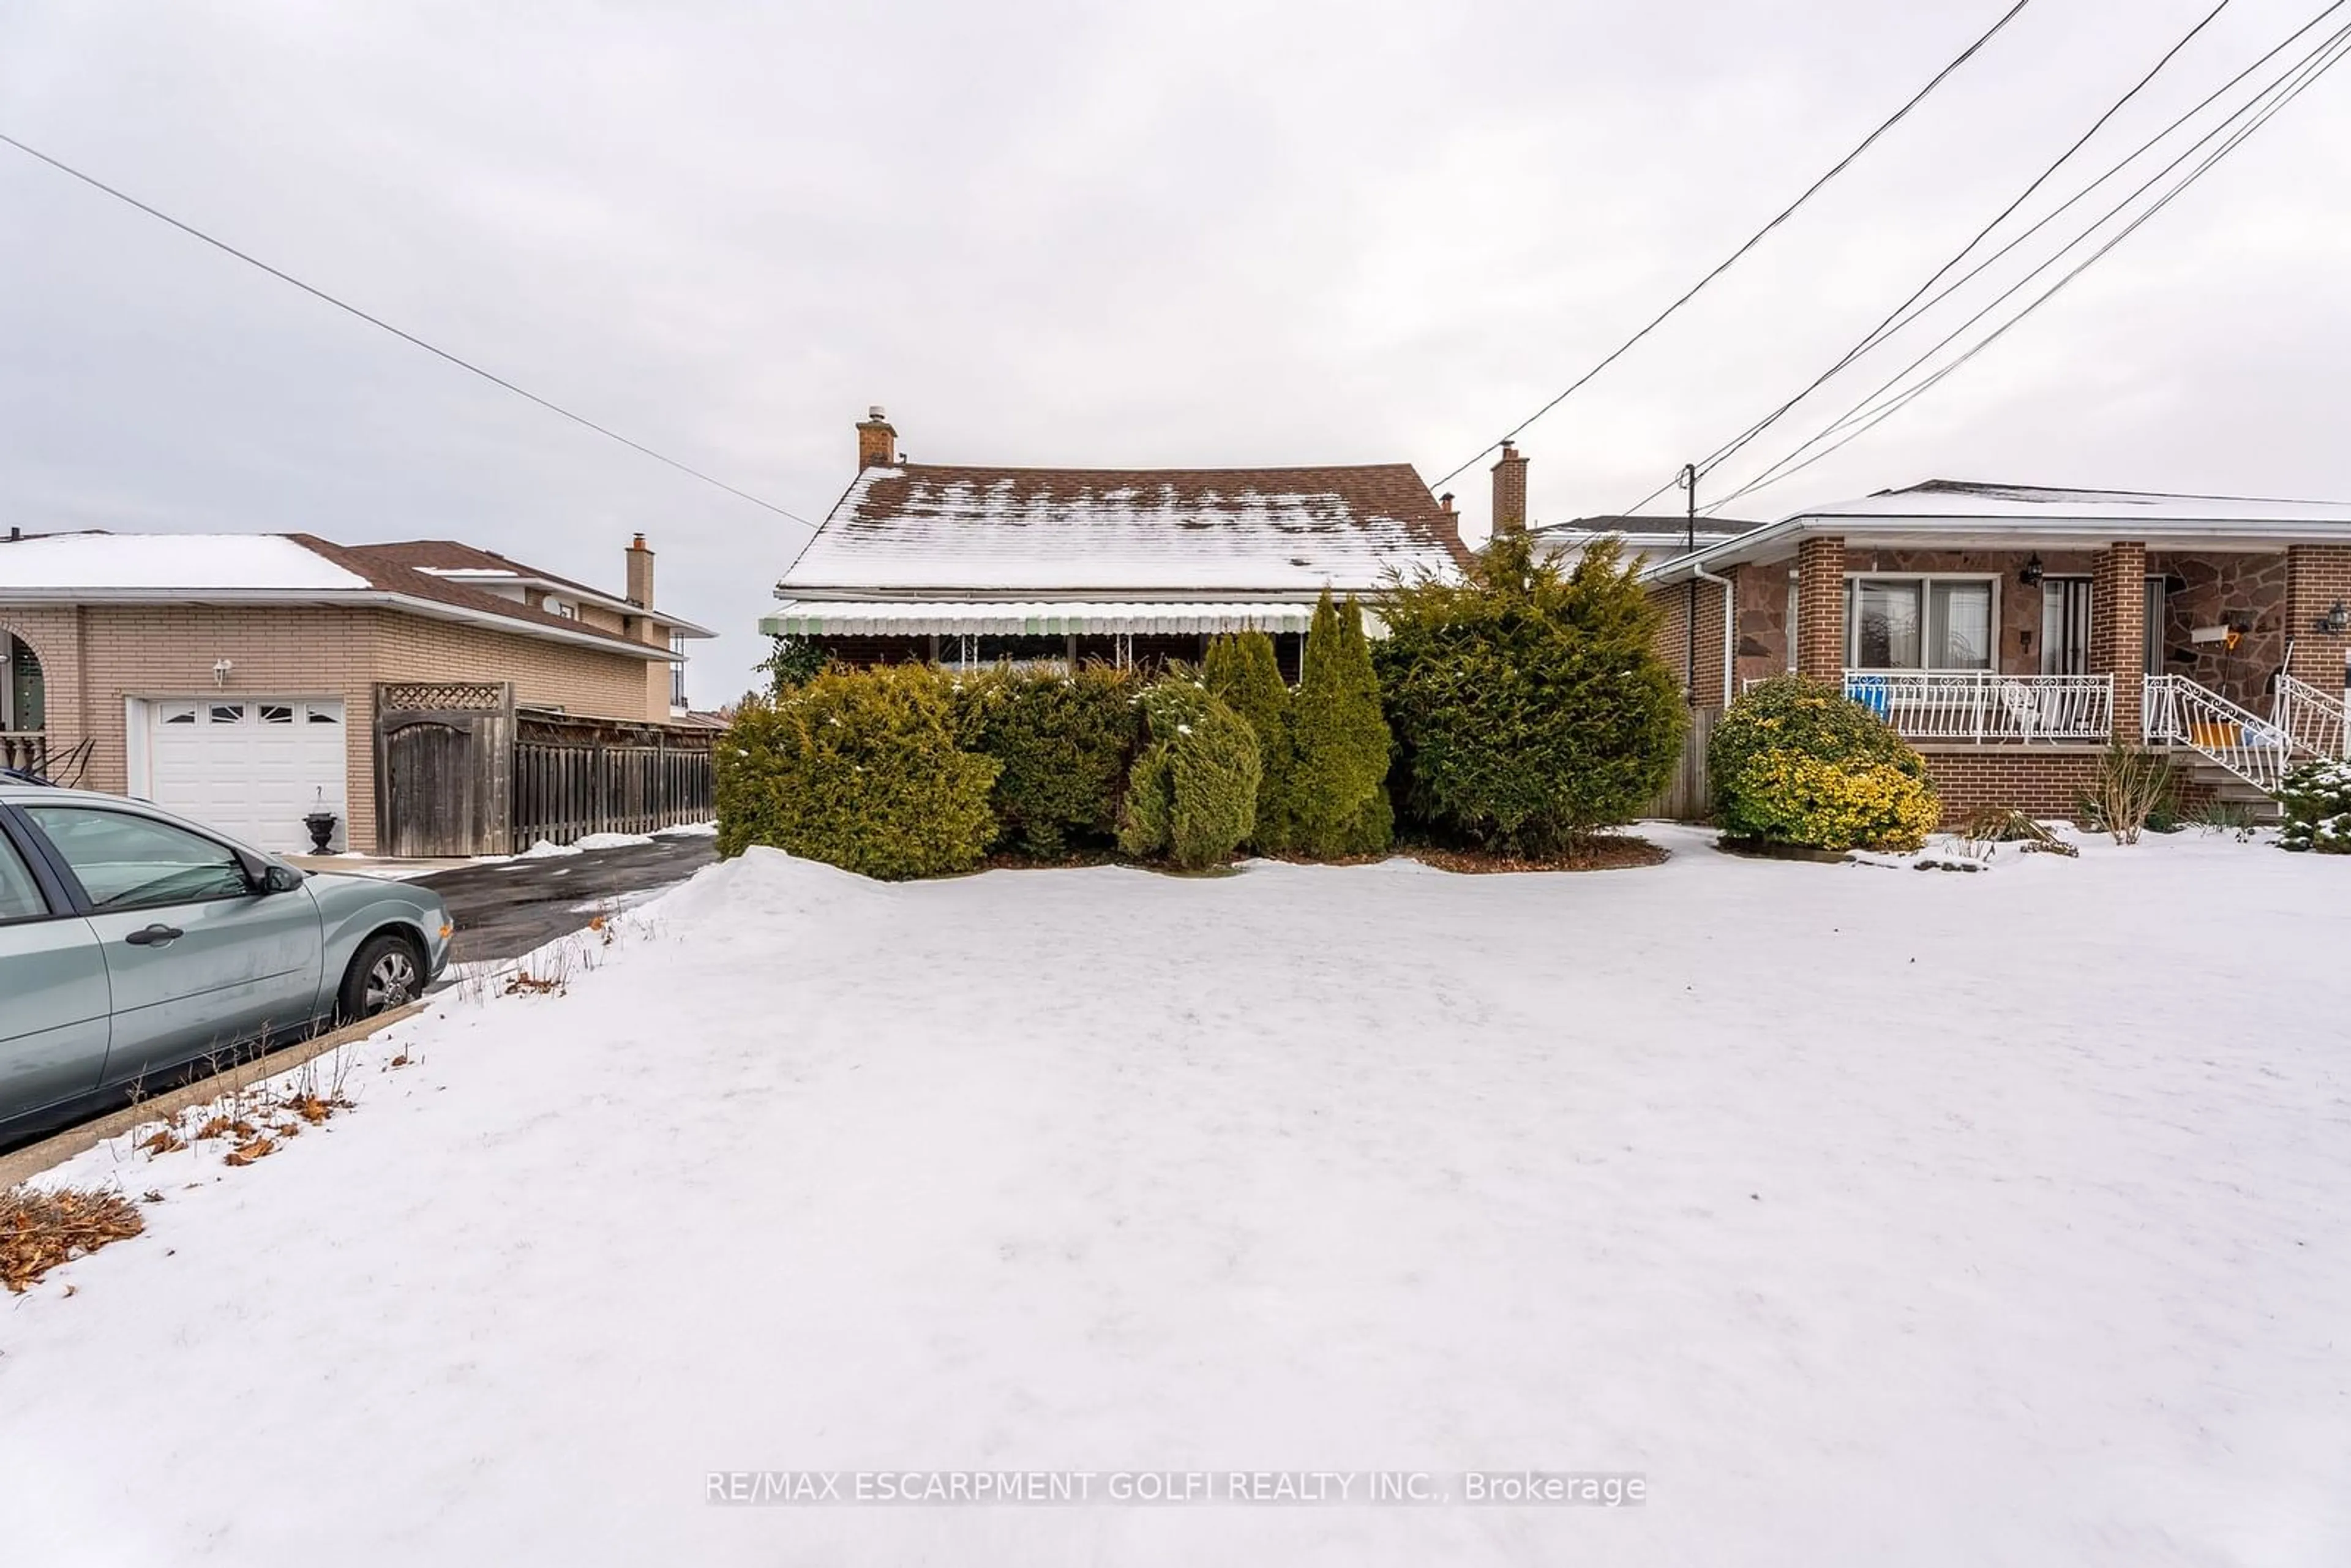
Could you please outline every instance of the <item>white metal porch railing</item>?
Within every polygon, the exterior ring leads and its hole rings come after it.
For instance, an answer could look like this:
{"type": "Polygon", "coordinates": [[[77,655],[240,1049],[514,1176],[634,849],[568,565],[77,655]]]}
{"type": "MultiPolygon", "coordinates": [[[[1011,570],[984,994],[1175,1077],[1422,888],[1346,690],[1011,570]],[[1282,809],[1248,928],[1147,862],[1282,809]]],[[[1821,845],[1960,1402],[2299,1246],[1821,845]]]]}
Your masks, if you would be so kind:
{"type": "Polygon", "coordinates": [[[2294,747],[2290,733],[2183,675],[2163,674],[2145,676],[2143,712],[2144,738],[2148,745],[2182,745],[2264,791],[2274,793],[2293,761],[2294,747]]]}
{"type": "Polygon", "coordinates": [[[2272,723],[2286,735],[2294,751],[2325,758],[2345,758],[2346,751],[2346,698],[2342,694],[2333,693],[2282,672],[2278,676],[2272,706],[2272,723]]]}
{"type": "Polygon", "coordinates": [[[2113,729],[2114,685],[2111,674],[2004,674],[1993,672],[1924,671],[1885,672],[1848,670],[1844,678],[1845,695],[1875,712],[1909,740],[2007,743],[2106,742],[2113,729]]]}

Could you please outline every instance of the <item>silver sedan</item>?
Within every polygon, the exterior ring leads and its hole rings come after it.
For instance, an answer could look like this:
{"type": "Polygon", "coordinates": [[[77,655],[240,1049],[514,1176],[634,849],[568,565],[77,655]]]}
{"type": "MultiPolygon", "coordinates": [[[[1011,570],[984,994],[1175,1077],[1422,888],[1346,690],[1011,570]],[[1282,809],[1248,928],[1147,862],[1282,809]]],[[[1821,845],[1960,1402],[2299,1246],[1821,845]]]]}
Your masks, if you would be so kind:
{"type": "Polygon", "coordinates": [[[162,809],[120,797],[0,781],[0,1143],[55,1122],[197,1064],[299,1039],[327,1022],[367,1017],[416,998],[446,966],[453,921],[438,894],[392,881],[308,873],[162,809]]]}

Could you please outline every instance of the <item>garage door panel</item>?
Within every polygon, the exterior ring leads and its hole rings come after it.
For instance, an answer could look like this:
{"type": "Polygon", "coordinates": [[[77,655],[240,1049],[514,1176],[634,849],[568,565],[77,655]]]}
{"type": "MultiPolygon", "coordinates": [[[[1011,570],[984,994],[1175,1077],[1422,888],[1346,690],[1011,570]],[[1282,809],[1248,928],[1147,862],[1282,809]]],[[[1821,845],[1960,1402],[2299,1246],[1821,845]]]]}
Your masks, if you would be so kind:
{"type": "MultiPolygon", "coordinates": [[[[149,794],[156,802],[257,847],[279,852],[298,852],[310,848],[303,816],[322,809],[345,817],[347,758],[343,705],[340,700],[264,696],[162,700],[148,704],[149,794]]],[[[334,842],[345,841],[340,824],[334,842]]]]}

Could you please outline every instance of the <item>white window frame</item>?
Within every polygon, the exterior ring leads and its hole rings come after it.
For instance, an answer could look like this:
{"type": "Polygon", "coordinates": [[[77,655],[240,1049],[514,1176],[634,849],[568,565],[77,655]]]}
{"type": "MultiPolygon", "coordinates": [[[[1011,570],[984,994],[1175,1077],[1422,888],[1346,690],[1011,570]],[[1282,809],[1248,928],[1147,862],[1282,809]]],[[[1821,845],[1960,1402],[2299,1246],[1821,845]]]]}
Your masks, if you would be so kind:
{"type": "Polygon", "coordinates": [[[1874,570],[1844,572],[1844,600],[1843,613],[1845,669],[1873,674],[1980,673],[1998,674],[2001,668],[2000,635],[2002,624],[2002,575],[1999,572],[1874,570]],[[1915,667],[1876,668],[1858,664],[1859,621],[1854,611],[1856,585],[1862,581],[1919,584],[1921,664],[1915,667]],[[1932,585],[1940,581],[1989,584],[1988,664],[1980,672],[1971,666],[1947,666],[1925,663],[1929,647],[1932,585]]]}

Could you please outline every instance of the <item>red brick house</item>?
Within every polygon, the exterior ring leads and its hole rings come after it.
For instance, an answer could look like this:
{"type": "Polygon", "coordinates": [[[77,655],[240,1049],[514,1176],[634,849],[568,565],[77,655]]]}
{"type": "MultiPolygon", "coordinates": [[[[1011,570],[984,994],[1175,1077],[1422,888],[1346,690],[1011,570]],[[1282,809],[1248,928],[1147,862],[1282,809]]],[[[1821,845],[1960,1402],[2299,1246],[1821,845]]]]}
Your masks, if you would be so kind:
{"type": "Polygon", "coordinates": [[[1932,482],[1800,513],[1646,565],[1643,578],[1667,614],[1659,650],[1684,675],[1696,708],[1719,711],[1748,683],[1792,670],[1834,681],[1893,723],[1924,755],[1950,817],[1986,804],[2013,804],[2042,814],[2066,814],[2114,737],[2172,751],[2199,793],[2259,800],[2297,759],[2345,754],[2345,702],[2351,667],[2351,505],[1932,482]]]}
{"type": "Polygon", "coordinates": [[[760,622],[768,634],[806,638],[851,664],[929,660],[949,665],[1096,658],[1115,664],[1198,657],[1208,635],[1251,629],[1271,633],[1286,674],[1295,679],[1303,636],[1320,593],[1373,595],[1391,572],[1450,571],[1467,561],[1456,517],[1407,464],[1256,469],[1106,470],[914,465],[898,454],[896,432],[878,409],[858,426],[858,476],[777,585],[778,609],[760,622]]]}

